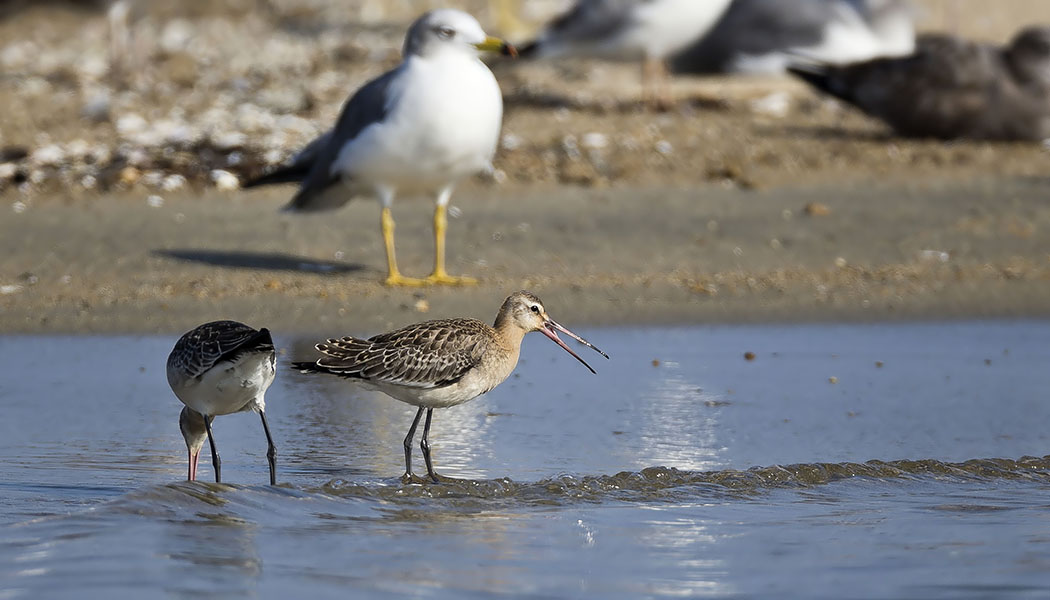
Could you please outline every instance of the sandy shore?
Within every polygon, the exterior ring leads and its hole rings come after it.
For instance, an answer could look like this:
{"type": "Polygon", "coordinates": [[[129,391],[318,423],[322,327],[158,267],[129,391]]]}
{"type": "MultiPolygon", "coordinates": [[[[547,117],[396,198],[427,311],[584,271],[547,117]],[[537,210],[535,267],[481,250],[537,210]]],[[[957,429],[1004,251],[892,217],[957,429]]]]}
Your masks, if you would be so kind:
{"type": "MultiPolygon", "coordinates": [[[[99,198],[90,203],[46,203],[0,220],[0,331],[11,332],[177,332],[209,319],[233,318],[286,331],[329,333],[372,331],[433,316],[466,315],[489,319],[506,293],[524,287],[539,293],[559,319],[571,324],[610,324],[1047,316],[1050,312],[1050,210],[1047,181],[1017,179],[958,184],[930,184],[744,191],[719,187],[595,190],[560,186],[547,189],[468,185],[453,203],[463,214],[450,224],[450,271],[478,276],[483,283],[473,288],[390,289],[381,285],[384,269],[376,203],[361,200],[338,212],[313,217],[279,214],[289,190],[173,197],[155,208],[136,196],[99,198]]],[[[399,255],[407,274],[426,274],[432,257],[428,201],[403,201],[397,206],[399,255]]]]}
{"type": "MultiPolygon", "coordinates": [[[[12,174],[0,181],[0,332],[178,332],[208,319],[233,318],[286,331],[342,333],[373,331],[428,317],[466,315],[489,319],[507,292],[526,287],[541,295],[558,318],[570,324],[608,324],[1047,316],[1050,312],[1050,151],[1038,144],[949,143],[892,138],[881,124],[822,99],[788,79],[677,78],[678,109],[655,115],[636,102],[638,74],[632,66],[579,63],[494,66],[506,97],[504,136],[493,174],[463,183],[452,202],[462,214],[450,222],[450,270],[482,279],[472,288],[387,289],[375,202],[359,199],[343,210],[317,216],[279,215],[293,188],[220,192],[208,175],[217,164],[242,176],[284,156],[332,121],[348,91],[393,63],[406,21],[421,7],[408,3],[393,14],[374,16],[388,4],[364,2],[357,14],[342,14],[322,1],[317,13],[270,15],[240,10],[229,0],[211,11],[178,19],[161,9],[132,23],[148,51],[139,75],[116,85],[104,77],[106,26],[101,14],[32,9],[0,22],[0,59],[10,70],[0,81],[0,160],[12,174]],[[92,113],[97,98],[108,99],[103,113],[92,113]]],[[[1050,18],[1050,4],[1024,0],[979,19],[958,19],[981,2],[922,2],[924,29],[942,28],[1001,42],[1022,24],[1050,18]]],[[[432,259],[429,201],[403,198],[396,203],[399,258],[407,275],[426,274],[432,259]]]]}

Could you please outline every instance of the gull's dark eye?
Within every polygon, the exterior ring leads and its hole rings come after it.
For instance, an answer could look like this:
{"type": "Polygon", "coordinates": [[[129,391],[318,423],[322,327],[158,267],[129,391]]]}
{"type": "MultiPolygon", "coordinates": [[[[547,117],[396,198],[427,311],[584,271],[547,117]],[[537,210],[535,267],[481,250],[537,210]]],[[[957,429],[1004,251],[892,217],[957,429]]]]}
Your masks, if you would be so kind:
{"type": "Polygon", "coordinates": [[[540,308],[539,306],[534,304],[530,306],[530,309],[533,313],[538,314],[540,313],[540,308]]]}
{"type": "Polygon", "coordinates": [[[435,30],[440,38],[448,40],[455,37],[455,30],[449,27],[439,27],[435,30]]]}

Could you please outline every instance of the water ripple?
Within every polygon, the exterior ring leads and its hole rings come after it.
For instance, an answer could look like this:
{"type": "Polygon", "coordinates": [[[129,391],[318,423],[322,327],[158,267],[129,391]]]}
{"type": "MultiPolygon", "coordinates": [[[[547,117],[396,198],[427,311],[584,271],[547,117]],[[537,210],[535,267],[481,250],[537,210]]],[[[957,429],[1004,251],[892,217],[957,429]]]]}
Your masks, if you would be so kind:
{"type": "Polygon", "coordinates": [[[691,471],[659,466],[607,475],[561,475],[532,482],[517,482],[507,478],[476,480],[444,478],[440,484],[404,484],[398,479],[350,481],[336,478],[316,487],[227,485],[202,482],[182,482],[143,489],[112,502],[112,506],[124,512],[173,518],[186,509],[195,513],[196,517],[229,522],[215,515],[233,512],[250,519],[252,513],[271,513],[265,518],[272,519],[273,501],[329,502],[364,501],[368,503],[387,503],[404,507],[441,499],[443,508],[500,508],[510,505],[526,507],[558,506],[575,503],[642,503],[749,498],[768,490],[813,488],[845,480],[973,482],[1001,480],[1023,480],[1050,484],[1050,456],[1036,457],[1027,456],[1016,459],[988,458],[955,463],[930,460],[869,461],[862,463],[821,463],[778,465],[740,470],[691,471]]]}

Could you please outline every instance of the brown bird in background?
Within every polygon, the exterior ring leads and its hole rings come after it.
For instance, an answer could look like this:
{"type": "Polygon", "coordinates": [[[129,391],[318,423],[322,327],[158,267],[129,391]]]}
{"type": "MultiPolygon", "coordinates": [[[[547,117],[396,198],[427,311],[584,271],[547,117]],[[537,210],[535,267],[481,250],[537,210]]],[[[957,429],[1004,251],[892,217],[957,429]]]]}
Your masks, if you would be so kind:
{"type": "Polygon", "coordinates": [[[1050,138],[1050,27],[1035,26],[1024,29],[1006,46],[998,47],[972,42],[948,35],[929,35],[919,38],[915,53],[907,57],[879,59],[842,66],[797,64],[789,71],[819,90],[840,99],[885,122],[898,134],[909,137],[960,138],[991,140],[1022,140],[1039,141],[1050,138]]]}

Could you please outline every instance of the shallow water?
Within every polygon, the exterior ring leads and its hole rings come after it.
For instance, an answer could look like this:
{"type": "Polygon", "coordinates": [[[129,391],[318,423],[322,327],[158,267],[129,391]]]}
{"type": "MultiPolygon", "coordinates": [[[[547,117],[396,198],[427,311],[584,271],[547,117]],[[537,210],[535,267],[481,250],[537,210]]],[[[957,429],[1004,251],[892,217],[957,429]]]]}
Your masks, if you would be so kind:
{"type": "MultiPolygon", "coordinates": [[[[176,337],[0,337],[0,406],[0,598],[189,596],[346,597],[347,593],[452,598],[510,594],[534,597],[655,597],[672,596],[799,597],[1046,598],[1050,592],[1050,409],[1048,401],[1050,321],[1013,322],[834,326],[824,325],[582,330],[613,357],[609,362],[582,348],[597,377],[538,335],[527,339],[516,375],[480,400],[435,413],[431,438],[437,470],[457,480],[435,485],[401,485],[402,440],[415,409],[335,379],[283,371],[268,395],[267,414],[277,442],[280,487],[266,487],[265,442],[257,416],[221,416],[214,427],[227,484],[186,483],[184,447],[176,425],[180,405],[166,386],[163,364],[176,337]]],[[[282,363],[309,356],[309,341],[278,335],[282,363]]],[[[213,476],[206,449],[199,475],[213,476]]]]}

